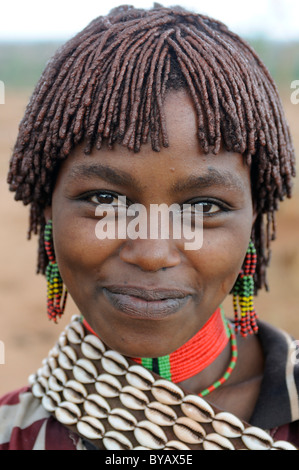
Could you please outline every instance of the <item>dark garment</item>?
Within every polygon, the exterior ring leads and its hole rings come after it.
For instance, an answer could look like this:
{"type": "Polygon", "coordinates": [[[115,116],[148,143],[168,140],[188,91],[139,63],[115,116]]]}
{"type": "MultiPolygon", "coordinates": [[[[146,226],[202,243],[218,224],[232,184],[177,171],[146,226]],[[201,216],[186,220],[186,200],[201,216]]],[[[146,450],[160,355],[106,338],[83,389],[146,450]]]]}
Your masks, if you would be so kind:
{"type": "MultiPolygon", "coordinates": [[[[259,322],[259,336],[264,354],[265,362],[264,374],[258,399],[252,416],[250,420],[250,424],[266,429],[276,429],[287,424],[296,422],[299,418],[299,342],[294,340],[290,335],[263,322],[259,322]]],[[[298,423],[292,425],[292,433],[298,428],[298,423]]],[[[299,446],[299,434],[297,430],[297,440],[295,445],[299,446]]]]}

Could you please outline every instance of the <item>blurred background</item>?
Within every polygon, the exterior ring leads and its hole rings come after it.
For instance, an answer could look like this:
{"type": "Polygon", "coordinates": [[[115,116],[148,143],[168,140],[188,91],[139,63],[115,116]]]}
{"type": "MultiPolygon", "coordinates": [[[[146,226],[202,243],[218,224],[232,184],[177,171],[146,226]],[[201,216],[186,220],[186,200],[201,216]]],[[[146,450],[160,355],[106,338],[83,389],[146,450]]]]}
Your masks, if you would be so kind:
{"type": "MultiPolygon", "coordinates": [[[[1,7],[0,28],[0,80],[5,84],[5,104],[0,100],[0,326],[0,338],[5,348],[5,358],[0,358],[0,395],[8,391],[26,384],[28,375],[38,368],[62,329],[77,310],[69,298],[65,318],[56,325],[48,321],[46,313],[46,284],[44,277],[35,275],[37,240],[26,241],[29,209],[14,201],[6,183],[6,177],[9,160],[17,133],[18,125],[34,87],[43,69],[57,47],[81,29],[95,17],[104,14],[122,2],[109,0],[109,9],[103,2],[87,0],[80,2],[57,0],[45,3],[34,0],[7,2],[1,7]]],[[[197,12],[206,14],[222,21],[247,40],[257,51],[269,69],[279,88],[293,136],[297,156],[299,151],[299,104],[291,103],[291,83],[299,78],[299,2],[295,0],[254,0],[244,3],[234,0],[211,0],[204,2],[194,0],[187,2],[161,2],[165,6],[175,3],[197,12]]],[[[272,246],[273,254],[268,276],[271,292],[258,294],[256,306],[260,318],[288,331],[299,340],[299,322],[298,315],[299,291],[299,188],[296,180],[293,198],[282,203],[278,218],[278,237],[272,246]]],[[[150,7],[153,3],[141,0],[128,2],[137,7],[150,7]]],[[[228,316],[232,315],[232,303],[230,297],[224,304],[228,316]]]]}

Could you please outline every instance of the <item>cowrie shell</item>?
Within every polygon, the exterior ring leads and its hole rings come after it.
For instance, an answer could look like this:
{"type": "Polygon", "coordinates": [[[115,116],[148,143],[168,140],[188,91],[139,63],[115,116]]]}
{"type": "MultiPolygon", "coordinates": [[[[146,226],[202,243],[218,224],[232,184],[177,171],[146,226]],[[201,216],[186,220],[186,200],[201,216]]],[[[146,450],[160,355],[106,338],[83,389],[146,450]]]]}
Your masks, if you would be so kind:
{"type": "Polygon", "coordinates": [[[31,384],[31,386],[35,384],[37,379],[37,374],[30,374],[28,378],[28,382],[30,386],[31,384]]]}
{"type": "Polygon", "coordinates": [[[64,346],[61,350],[58,357],[58,362],[60,366],[64,369],[71,370],[73,367],[77,359],[77,357],[76,353],[72,347],[68,346],[64,346]]]}
{"type": "Polygon", "coordinates": [[[48,389],[48,382],[46,378],[42,377],[38,377],[36,382],[32,385],[32,392],[34,396],[38,398],[42,398],[47,391],[48,389]]]}
{"type": "Polygon", "coordinates": [[[95,387],[98,393],[103,396],[107,398],[109,398],[118,397],[120,392],[122,388],[121,384],[117,378],[108,374],[100,374],[97,378],[97,383],[96,381],[95,387]]]}
{"type": "Polygon", "coordinates": [[[56,357],[54,357],[50,356],[48,359],[48,364],[51,370],[52,371],[58,367],[58,363],[56,357]]]}
{"type": "Polygon", "coordinates": [[[204,450],[235,450],[235,449],[232,443],[226,438],[220,435],[215,433],[210,433],[212,434],[207,435],[203,443],[203,446],[204,450]]]}
{"type": "Polygon", "coordinates": [[[159,379],[153,384],[151,391],[156,400],[164,404],[175,405],[180,404],[184,398],[184,394],[182,390],[173,383],[169,381],[163,379],[159,379]]]}
{"type": "Polygon", "coordinates": [[[294,447],[291,443],[284,441],[277,441],[272,444],[271,450],[297,450],[295,446],[294,447]]]}
{"type": "Polygon", "coordinates": [[[96,368],[92,362],[90,360],[86,359],[79,359],[73,369],[73,372],[75,379],[82,383],[87,384],[94,383],[97,377],[98,373],[96,368]]]}
{"type": "Polygon", "coordinates": [[[71,425],[75,424],[81,416],[81,412],[77,405],[66,401],[62,401],[56,409],[55,411],[55,415],[58,421],[62,423],[62,424],[71,425]]]}
{"type": "Polygon", "coordinates": [[[72,322],[66,329],[66,336],[69,342],[75,344],[79,344],[81,343],[83,339],[85,334],[84,329],[81,323],[77,322],[72,322]]]}
{"type": "Polygon", "coordinates": [[[78,421],[77,425],[77,429],[79,433],[89,439],[101,439],[105,433],[105,429],[103,425],[97,418],[89,416],[84,416],[78,421]]]}
{"type": "Polygon", "coordinates": [[[38,377],[42,376],[42,367],[40,367],[37,371],[36,373],[38,377]]]}
{"type": "Polygon", "coordinates": [[[74,314],[73,316],[72,314],[71,321],[72,322],[76,322],[77,320],[77,322],[81,320],[81,319],[80,315],[76,314],[74,314]]]}
{"type": "Polygon", "coordinates": [[[179,441],[173,440],[168,442],[167,443],[167,444],[163,450],[190,450],[190,448],[185,444],[179,441]]]}
{"type": "Polygon", "coordinates": [[[144,420],[139,422],[136,427],[134,431],[134,435],[139,444],[153,450],[158,449],[164,448],[167,442],[167,438],[164,432],[161,427],[149,421],[144,420]]]}
{"type": "Polygon", "coordinates": [[[148,398],[142,391],[135,388],[131,386],[124,386],[119,396],[120,400],[125,407],[136,410],[140,410],[144,409],[149,402],[148,398]]]}
{"type": "Polygon", "coordinates": [[[183,398],[183,402],[181,404],[181,408],[183,412],[186,416],[191,418],[201,423],[208,423],[212,421],[215,415],[214,411],[211,407],[205,400],[198,396],[192,395],[188,395],[183,398]]]}
{"type": "Polygon", "coordinates": [[[51,377],[50,376],[52,371],[51,370],[48,364],[44,364],[42,368],[40,369],[39,370],[39,374],[44,377],[47,378],[51,377]]]}
{"type": "Polygon", "coordinates": [[[97,337],[94,335],[87,335],[84,339],[81,345],[81,349],[84,356],[90,359],[97,360],[98,360],[102,357],[105,352],[105,347],[101,340],[97,337]]]}
{"type": "Polygon", "coordinates": [[[126,410],[119,408],[114,408],[110,413],[108,419],[108,421],[113,428],[120,431],[129,431],[133,430],[136,426],[137,424],[137,420],[131,413],[126,410]]]}
{"type": "Polygon", "coordinates": [[[64,330],[60,335],[58,339],[58,345],[62,348],[66,346],[67,344],[67,338],[66,333],[64,330]]]}
{"type": "Polygon", "coordinates": [[[37,381],[32,387],[32,391],[33,395],[37,398],[42,398],[44,395],[46,391],[37,381]]]}
{"type": "Polygon", "coordinates": [[[235,438],[240,437],[244,430],[244,426],[242,422],[235,416],[230,413],[224,412],[219,412],[215,417],[212,423],[214,430],[219,434],[225,437],[230,438],[235,438]]]}
{"type": "Polygon", "coordinates": [[[133,365],[131,366],[130,366],[126,375],[126,379],[129,384],[141,390],[150,390],[155,380],[150,372],[146,369],[138,365],[133,365]]]}
{"type": "Polygon", "coordinates": [[[43,396],[42,400],[42,404],[45,409],[50,412],[54,412],[57,407],[61,402],[61,400],[60,395],[56,392],[50,390],[43,396]]]}
{"type": "Polygon", "coordinates": [[[244,430],[241,438],[243,442],[249,450],[269,450],[273,443],[272,437],[265,431],[259,428],[255,427],[249,427],[244,430]]]}
{"type": "Polygon", "coordinates": [[[115,351],[111,350],[105,352],[101,360],[102,365],[105,371],[113,375],[124,375],[128,369],[129,365],[126,359],[121,355],[115,351]]]}
{"type": "Polygon", "coordinates": [[[49,356],[54,358],[58,358],[60,351],[60,347],[59,349],[58,345],[55,345],[49,352],[49,356]]]}
{"type": "Polygon", "coordinates": [[[83,403],[84,399],[87,397],[87,393],[86,389],[83,384],[80,383],[74,380],[71,380],[66,383],[63,392],[64,399],[71,402],[77,404],[83,403]]]}
{"type": "Polygon", "coordinates": [[[99,395],[95,394],[91,394],[89,395],[88,395],[83,405],[85,410],[88,415],[98,418],[106,418],[110,412],[110,407],[108,403],[104,398],[99,395]]]}
{"type": "Polygon", "coordinates": [[[158,425],[163,426],[170,426],[174,424],[177,418],[177,416],[174,410],[168,406],[156,401],[148,404],[144,412],[147,419],[152,422],[158,425]]]}
{"type": "Polygon", "coordinates": [[[51,376],[49,379],[49,388],[54,391],[58,392],[62,391],[64,386],[67,381],[67,376],[64,370],[60,368],[58,368],[53,371],[51,376]]]}
{"type": "Polygon", "coordinates": [[[173,427],[173,430],[177,438],[186,443],[191,444],[198,444],[202,443],[204,439],[206,434],[202,426],[197,422],[187,417],[179,417],[173,427]]]}
{"type": "Polygon", "coordinates": [[[122,434],[116,431],[108,431],[103,438],[103,443],[106,449],[109,450],[131,450],[133,447],[132,443],[122,434]]]}

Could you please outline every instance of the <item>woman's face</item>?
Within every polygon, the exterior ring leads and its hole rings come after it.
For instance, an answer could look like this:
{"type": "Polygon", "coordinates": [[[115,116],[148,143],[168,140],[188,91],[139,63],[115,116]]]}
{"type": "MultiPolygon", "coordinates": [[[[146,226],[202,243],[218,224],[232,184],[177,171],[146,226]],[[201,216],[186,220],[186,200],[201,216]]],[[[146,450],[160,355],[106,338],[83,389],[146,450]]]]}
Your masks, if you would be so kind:
{"type": "Polygon", "coordinates": [[[254,219],[250,185],[250,172],[241,155],[223,152],[217,155],[203,155],[198,145],[195,110],[186,92],[174,92],[167,95],[165,113],[170,146],[154,153],[150,144],[145,144],[137,154],[117,144],[112,151],[105,147],[87,156],[83,154],[83,147],[77,147],[62,165],[53,195],[52,206],[46,210],[46,217],[53,219],[53,234],[56,257],[64,283],[87,322],[107,345],[125,355],[133,357],[156,357],[169,354],[188,340],[202,327],[233,287],[246,253],[254,219]],[[137,203],[143,205],[149,213],[151,205],[191,204],[196,208],[203,208],[203,245],[198,249],[186,249],[185,239],[148,238],[99,239],[96,235],[96,226],[100,219],[95,213],[97,207],[116,206],[120,196],[125,196],[127,204],[137,203]]]}

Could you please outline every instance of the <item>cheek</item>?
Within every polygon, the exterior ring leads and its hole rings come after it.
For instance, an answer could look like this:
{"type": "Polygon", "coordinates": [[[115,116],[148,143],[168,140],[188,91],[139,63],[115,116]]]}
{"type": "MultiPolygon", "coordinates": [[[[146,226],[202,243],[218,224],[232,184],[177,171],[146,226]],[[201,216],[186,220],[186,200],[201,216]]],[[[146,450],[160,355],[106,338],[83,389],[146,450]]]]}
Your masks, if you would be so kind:
{"type": "Polygon", "coordinates": [[[85,218],[78,219],[65,217],[61,216],[53,217],[53,234],[54,246],[56,258],[62,278],[71,295],[77,296],[87,292],[88,288],[88,280],[97,278],[102,267],[106,260],[115,252],[117,241],[108,239],[104,240],[99,240],[95,235],[96,220],[85,218]]]}
{"type": "Polygon", "coordinates": [[[195,269],[198,274],[198,279],[199,287],[203,288],[210,293],[211,298],[215,297],[224,298],[230,292],[235,282],[243,263],[247,251],[250,234],[250,228],[248,225],[248,229],[243,231],[236,231],[238,238],[234,235],[230,233],[222,233],[222,236],[212,234],[204,235],[203,244],[201,249],[194,253],[192,262],[195,269]]]}

